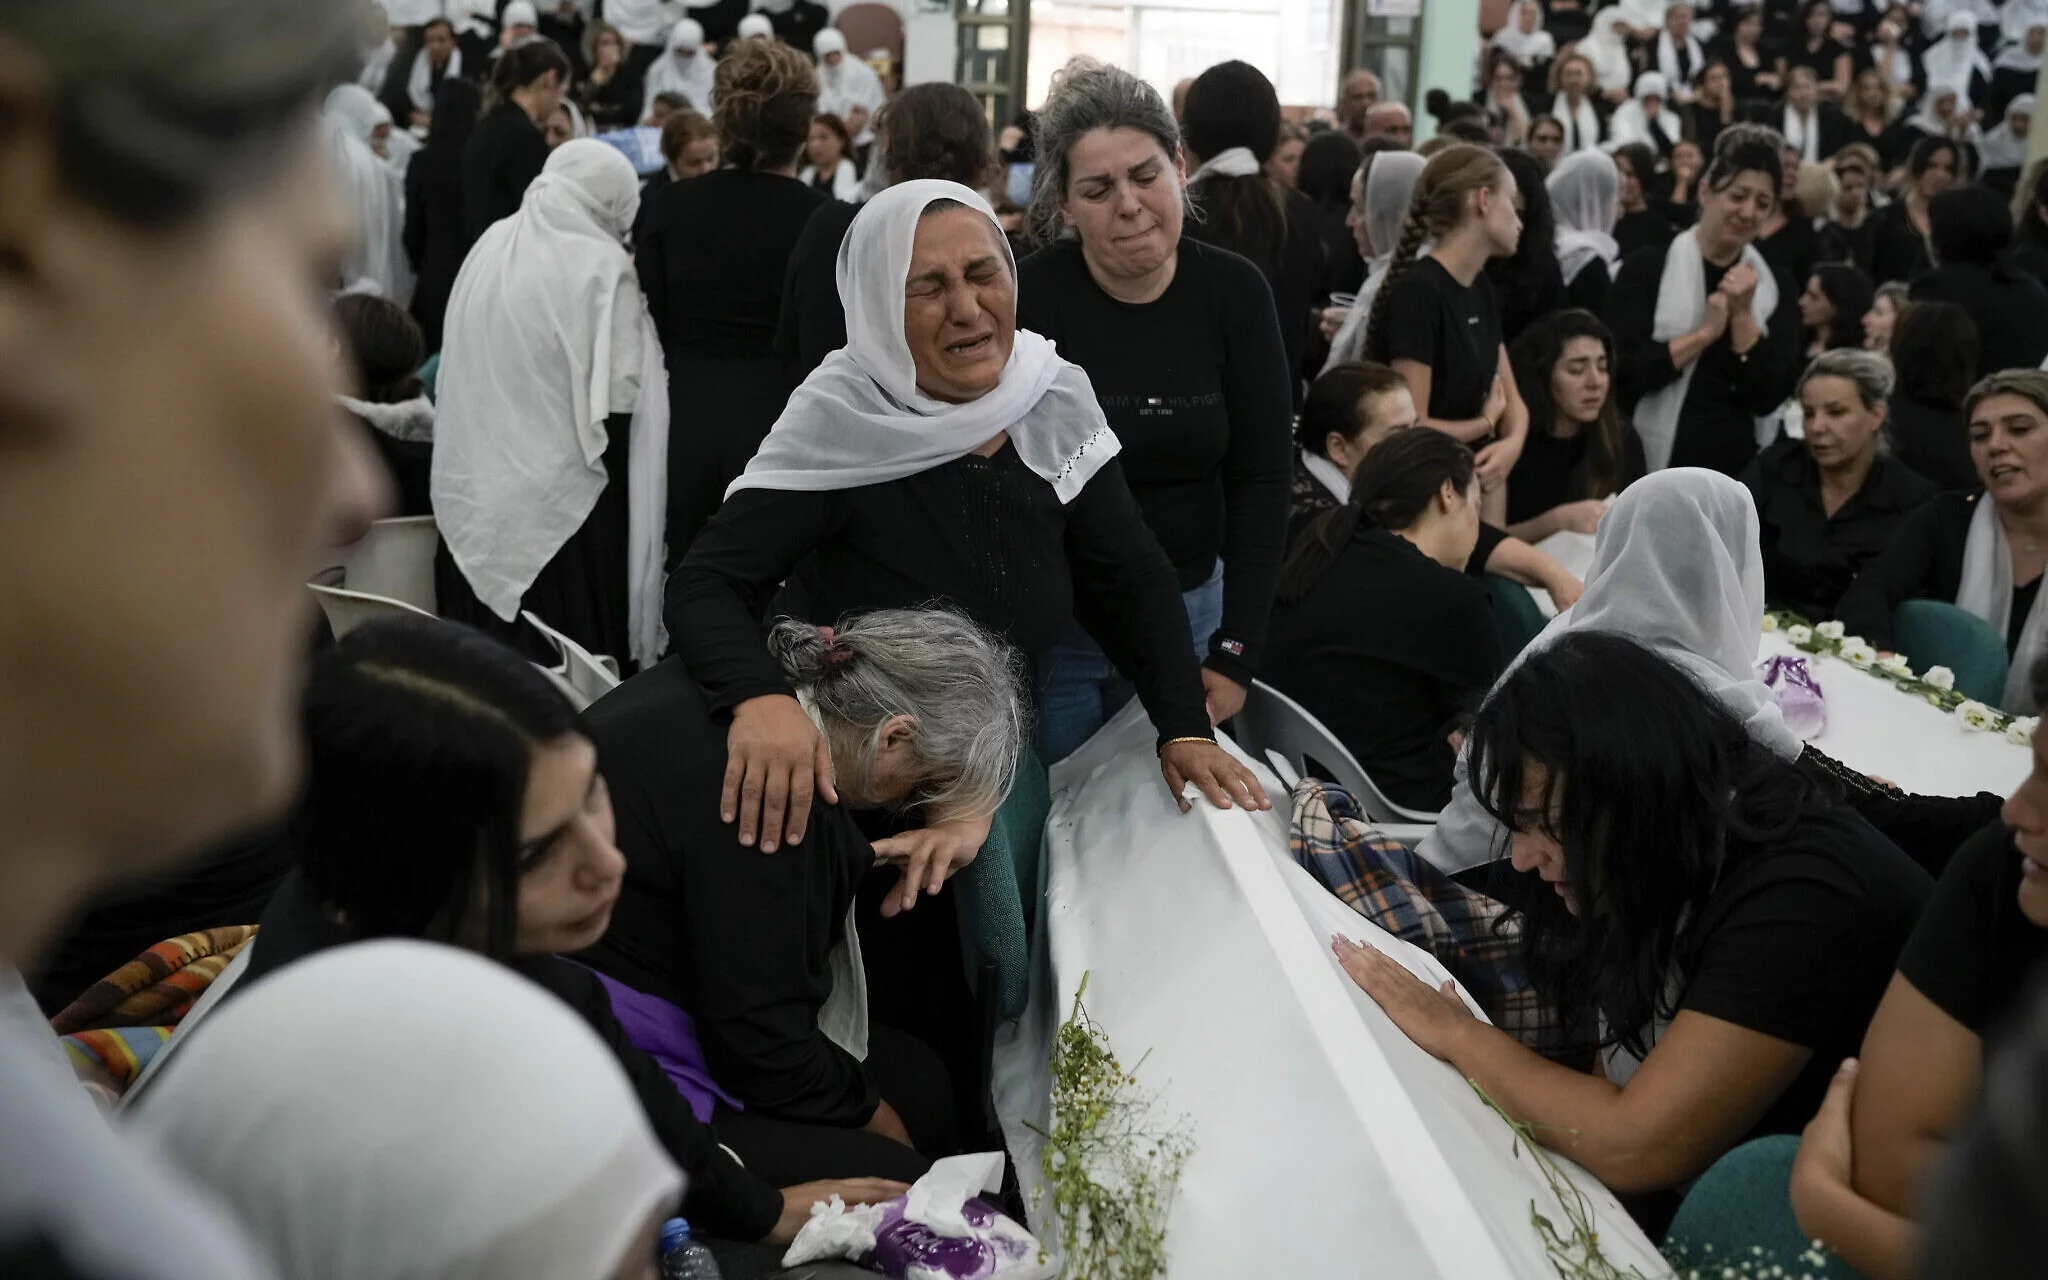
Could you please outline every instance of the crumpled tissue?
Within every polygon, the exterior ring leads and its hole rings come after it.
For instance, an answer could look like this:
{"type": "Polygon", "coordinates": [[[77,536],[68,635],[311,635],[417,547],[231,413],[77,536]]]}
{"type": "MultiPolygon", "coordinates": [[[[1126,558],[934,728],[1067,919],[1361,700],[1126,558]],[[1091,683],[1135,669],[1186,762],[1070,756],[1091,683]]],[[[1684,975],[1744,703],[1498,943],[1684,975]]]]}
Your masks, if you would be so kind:
{"type": "Polygon", "coordinates": [[[999,1152],[942,1159],[903,1196],[880,1205],[847,1207],[835,1196],[829,1204],[813,1205],[810,1220],[794,1239],[782,1262],[786,1268],[821,1260],[846,1260],[894,1280],[1053,1280],[1056,1271],[1030,1233],[978,1196],[1000,1189],[1005,1157],[999,1152]]]}
{"type": "Polygon", "coordinates": [[[1799,739],[1810,740],[1824,733],[1827,725],[1827,710],[1823,694],[1804,657],[1775,656],[1758,664],[1763,683],[1772,690],[1787,728],[1799,739]]]}

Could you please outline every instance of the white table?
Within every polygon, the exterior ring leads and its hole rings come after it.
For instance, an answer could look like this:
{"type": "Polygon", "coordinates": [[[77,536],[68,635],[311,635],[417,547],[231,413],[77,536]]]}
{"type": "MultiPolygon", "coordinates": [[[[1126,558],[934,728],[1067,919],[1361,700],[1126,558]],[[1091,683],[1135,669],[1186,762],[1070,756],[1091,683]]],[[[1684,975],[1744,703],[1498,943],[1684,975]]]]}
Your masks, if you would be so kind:
{"type": "MultiPolygon", "coordinates": [[[[1861,772],[1886,779],[1908,791],[1926,795],[1965,795],[1986,791],[2008,796],[2031,770],[2031,752],[1997,735],[1966,730],[1956,718],[1900,691],[1889,682],[1836,659],[1800,654],[1778,633],[1761,634],[1758,661],[1781,655],[1805,656],[1827,703],[1828,721],[1825,731],[1810,740],[1815,747],[1861,772]]],[[[1537,545],[1581,579],[1592,562],[1593,536],[1558,533],[1537,545]]],[[[1532,596],[1548,617],[1555,614],[1546,593],[1532,589],[1532,596]]]]}

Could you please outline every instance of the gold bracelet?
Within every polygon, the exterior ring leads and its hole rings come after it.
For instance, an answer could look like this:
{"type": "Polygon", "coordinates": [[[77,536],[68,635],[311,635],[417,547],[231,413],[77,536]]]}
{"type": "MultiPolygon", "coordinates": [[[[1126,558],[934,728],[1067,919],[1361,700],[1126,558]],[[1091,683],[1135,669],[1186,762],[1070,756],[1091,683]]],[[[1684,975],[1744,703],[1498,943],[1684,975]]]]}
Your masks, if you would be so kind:
{"type": "Polygon", "coordinates": [[[1182,737],[1171,739],[1161,744],[1157,753],[1163,755],[1164,750],[1174,745],[1185,743],[1201,743],[1215,746],[1215,738],[1209,737],[1193,736],[1195,737],[1182,737]]]}

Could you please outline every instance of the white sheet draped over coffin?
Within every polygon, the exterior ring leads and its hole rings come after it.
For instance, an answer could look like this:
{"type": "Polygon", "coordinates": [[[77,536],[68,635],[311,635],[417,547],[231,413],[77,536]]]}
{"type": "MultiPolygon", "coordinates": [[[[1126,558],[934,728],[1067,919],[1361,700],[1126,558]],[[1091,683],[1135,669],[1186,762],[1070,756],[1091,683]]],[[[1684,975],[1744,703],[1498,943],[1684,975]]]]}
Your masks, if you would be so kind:
{"type": "MultiPolygon", "coordinates": [[[[1266,774],[1274,812],[1217,811],[1202,800],[1185,816],[1170,803],[1153,754],[1153,729],[1135,702],[1052,775],[1053,804],[1044,862],[1049,898],[1036,943],[1031,1008],[998,1042],[995,1097],[1029,1200],[1037,1185],[1041,1142],[1021,1122],[1047,1127],[1048,1039],[1088,974],[1086,1005],[1120,1059],[1158,1099],[1159,1119],[1189,1118],[1193,1142],[1169,1228],[1170,1280],[1236,1280],[1258,1276],[1555,1279],[1529,1218],[1531,1202],[1557,1222],[1559,1210],[1529,1155],[1512,1156],[1513,1134],[1451,1067],[1422,1053],[1341,970],[1328,949],[1332,932],[1375,943],[1436,984],[1448,978],[1431,957],[1372,926],[1313,881],[1288,855],[1285,792],[1266,774]]],[[[1617,1265],[1662,1274],[1655,1250],[1603,1186],[1562,1160],[1593,1204],[1604,1251],[1617,1265]]],[[[1032,1225],[1049,1245],[1058,1235],[1034,1206],[1032,1225]]]]}

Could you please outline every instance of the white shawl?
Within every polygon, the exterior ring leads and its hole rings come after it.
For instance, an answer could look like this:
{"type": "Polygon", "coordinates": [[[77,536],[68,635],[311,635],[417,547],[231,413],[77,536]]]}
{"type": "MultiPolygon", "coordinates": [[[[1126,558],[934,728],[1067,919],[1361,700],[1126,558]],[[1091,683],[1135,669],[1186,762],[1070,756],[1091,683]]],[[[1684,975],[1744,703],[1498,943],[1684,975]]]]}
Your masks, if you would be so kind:
{"type": "Polygon", "coordinates": [[[389,938],[338,947],[287,965],[217,1008],[130,1118],[167,1151],[184,1176],[221,1194],[285,1275],[301,1280],[557,1280],[614,1275],[649,1217],[674,1207],[683,1185],[616,1057],[574,1010],[509,968],[452,946],[389,938]]]}
{"type": "Polygon", "coordinates": [[[1525,68],[1534,63],[1546,61],[1554,57],[1556,52],[1554,37],[1545,29],[1543,11],[1539,0],[1519,0],[1510,10],[1505,25],[1490,37],[1492,48],[1513,58],[1525,68]],[[1537,21],[1533,30],[1524,33],[1520,27],[1520,16],[1524,10],[1534,10],[1537,21]]]}
{"type": "Polygon", "coordinates": [[[2048,29],[2048,15],[2032,13],[2026,16],[2027,27],[2020,39],[2007,43],[1997,54],[1993,61],[1994,70],[2028,73],[2038,73],[2044,61],[2044,52],[2031,52],[2026,48],[2025,37],[2036,27],[2048,29]]]}
{"type": "Polygon", "coordinates": [[[693,19],[686,18],[677,22],[668,35],[666,51],[649,68],[646,75],[641,119],[645,121],[651,113],[655,97],[664,92],[678,93],[688,99],[693,109],[708,117],[713,111],[712,94],[715,72],[715,60],[703,51],[704,33],[701,24],[693,19]]]}
{"type": "Polygon", "coordinates": [[[629,523],[628,595],[634,660],[649,664],[657,653],[667,466],[668,400],[659,344],[625,245],[640,200],[637,174],[621,152],[596,140],[578,139],[557,147],[526,193],[518,213],[491,226],[466,258],[450,296],[442,357],[431,493],[443,539],[480,601],[509,622],[538,574],[584,524],[606,486],[607,418],[632,411],[627,488],[629,523]]]}
{"type": "MultiPolygon", "coordinates": [[[[1695,228],[1676,235],[1670,245],[1659,286],[1651,338],[1664,344],[1695,331],[1706,319],[1705,263],[1695,228]]],[[[1649,470],[1659,471],[1668,465],[1681,411],[1698,363],[1696,357],[1671,384],[1641,397],[1632,419],[1643,444],[1649,470]]],[[[1751,304],[1751,316],[1765,333],[1779,301],[1775,274],[1752,244],[1744,247],[1740,261],[1752,267],[1758,282],[1751,304]]]]}
{"type": "MultiPolygon", "coordinates": [[[[1772,691],[1758,680],[1754,667],[1765,607],[1759,519],[1748,488],[1729,477],[1703,469],[1678,467],[1646,476],[1616,496],[1600,523],[1580,602],[1557,617],[1529,644],[1522,657],[1546,648],[1571,629],[1590,628],[1629,636],[1678,666],[1744,724],[1752,739],[1786,762],[1798,759],[1804,744],[1785,726],[1772,691]]],[[[1496,858],[1504,832],[1472,795],[1461,753],[1452,800],[1418,851],[1441,870],[1454,873],[1496,858]]],[[[1501,678],[1506,680],[1522,659],[1518,657],[1501,678]]]]}
{"type": "Polygon", "coordinates": [[[370,139],[377,125],[389,121],[389,114],[369,91],[355,84],[336,85],[326,100],[323,120],[328,146],[345,206],[353,213],[356,235],[343,267],[344,285],[354,289],[368,281],[380,295],[404,306],[410,299],[415,278],[403,248],[404,208],[402,176],[373,151],[370,139]]]}
{"type": "Polygon", "coordinates": [[[1232,147],[1205,161],[1187,180],[1187,186],[1192,187],[1211,176],[1242,177],[1259,174],[1263,167],[1248,147],[1232,147]]]}
{"type": "Polygon", "coordinates": [[[1022,462],[1052,486],[1061,503],[1071,502],[1120,448],[1083,369],[1060,358],[1049,339],[1020,328],[998,386],[972,402],[954,403],[934,399],[918,388],[915,362],[904,335],[905,291],[918,223],[927,205],[942,198],[957,201],[984,216],[1014,278],[1007,241],[988,202],[965,186],[943,180],[921,179],[892,185],[862,205],[840,246],[836,273],[849,339],[804,380],[742,474],[729,485],[726,497],[748,488],[819,492],[883,483],[923,472],[972,453],[1006,431],[1022,462]]]}
{"type": "MultiPolygon", "coordinates": [[[[1992,500],[1981,496],[1976,502],[1965,545],[1960,586],[1954,604],[1988,623],[2002,640],[2008,634],[2011,618],[2013,579],[2010,544],[1992,500]]],[[[2038,594],[2023,626],[2021,637],[2012,655],[2001,708],[2013,714],[2034,714],[2040,709],[2034,704],[2029,678],[2048,644],[2048,590],[2038,594]]]]}
{"type": "Polygon", "coordinates": [[[1981,168],[1985,170],[2022,168],[2025,164],[2030,139],[2013,135],[2011,121],[2016,114],[2027,118],[2031,137],[2031,120],[2036,104],[2036,94],[2026,93],[2015,96],[2008,104],[2004,115],[1996,126],[1985,132],[1977,144],[1981,168]]]}
{"type": "Polygon", "coordinates": [[[1610,155],[1597,151],[1584,151],[1562,158],[1545,183],[1556,222],[1555,247],[1561,273],[1567,285],[1592,263],[1598,262],[1611,278],[1620,252],[1612,231],[1618,219],[1618,168],[1610,155]]]}
{"type": "Polygon", "coordinates": [[[1628,15],[1620,8],[1609,8],[1596,15],[1588,36],[1576,45],[1576,51],[1586,57],[1594,68],[1596,88],[1602,91],[1626,90],[1630,88],[1634,76],[1625,41],[1619,29],[1629,23],[1628,15]]]}
{"type": "Polygon", "coordinates": [[[1609,139],[1605,148],[1610,151],[1634,141],[1644,143],[1656,151],[1667,152],[1683,139],[1683,125],[1669,97],[1669,85],[1664,76],[1655,72],[1646,72],[1636,80],[1632,99],[1616,109],[1609,121],[1609,139]],[[1650,97],[1659,100],[1659,111],[1653,119],[1643,104],[1650,97]]]}
{"type": "Polygon", "coordinates": [[[1783,107],[1781,132],[1788,146],[1800,152],[1803,163],[1814,164],[1820,161],[1821,110],[1818,104],[1803,118],[1792,105],[1788,103],[1783,107]]]}
{"type": "MultiPolygon", "coordinates": [[[[832,197],[836,200],[847,202],[858,202],[860,179],[852,159],[841,157],[832,175],[832,197]]],[[[808,186],[814,184],[818,175],[814,166],[807,165],[798,173],[798,179],[808,186]]]]}
{"type": "Polygon", "coordinates": [[[1599,117],[1590,96],[1583,98],[1574,110],[1563,91],[1554,96],[1549,114],[1560,122],[1565,132],[1563,155],[1600,147],[1602,134],[1599,117]]]}
{"type": "MultiPolygon", "coordinates": [[[[429,52],[423,47],[416,55],[408,75],[408,98],[414,110],[424,113],[431,113],[433,105],[432,92],[432,66],[429,52]]],[[[461,79],[463,68],[462,52],[459,46],[451,50],[448,63],[444,71],[444,78],[461,79]]]]}
{"type": "Polygon", "coordinates": [[[849,52],[844,35],[835,28],[827,27],[814,36],[813,46],[818,58],[817,70],[820,84],[818,112],[837,115],[844,121],[855,107],[865,109],[867,118],[855,136],[856,148],[872,142],[874,117],[885,103],[886,94],[875,70],[849,52]],[[835,52],[841,55],[836,66],[827,64],[828,55],[835,52]]]}
{"type": "Polygon", "coordinates": [[[2001,41],[2010,44],[2023,45],[2029,28],[2037,25],[2048,26],[2048,0],[2007,0],[2000,14],[2001,41]]]}
{"type": "Polygon", "coordinates": [[[1371,158],[1364,190],[1364,225],[1373,251],[1366,278],[1350,311],[1335,336],[1323,372],[1340,364],[1362,360],[1367,323],[1373,304],[1391,261],[1409,212],[1412,194],[1427,160],[1413,152],[1383,152],[1371,158]]]}
{"type": "Polygon", "coordinates": [[[1706,61],[1705,48],[1697,37],[1689,33],[1685,41],[1687,65],[1681,66],[1676,43],[1668,30],[1659,33],[1656,55],[1656,70],[1681,92],[1689,90],[1706,61]]]}
{"type": "Polygon", "coordinates": [[[1973,75],[1981,75],[1988,81],[1993,71],[1976,41],[1976,17],[1966,10],[1951,16],[1947,38],[1932,44],[1921,55],[1922,68],[1928,85],[1950,85],[1956,87],[1966,99],[1970,93],[1973,75]]]}

